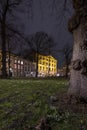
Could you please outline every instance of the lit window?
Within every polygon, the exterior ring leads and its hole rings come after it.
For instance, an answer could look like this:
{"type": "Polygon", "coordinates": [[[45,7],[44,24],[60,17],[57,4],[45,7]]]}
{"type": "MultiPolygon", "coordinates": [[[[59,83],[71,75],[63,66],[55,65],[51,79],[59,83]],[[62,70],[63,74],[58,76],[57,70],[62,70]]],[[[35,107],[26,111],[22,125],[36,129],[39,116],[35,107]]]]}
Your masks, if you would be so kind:
{"type": "Polygon", "coordinates": [[[8,60],[8,58],[6,58],[6,63],[8,60]]]}
{"type": "Polygon", "coordinates": [[[18,60],[18,63],[20,63],[20,60],[18,60]]]}
{"type": "Polygon", "coordinates": [[[22,66],[23,65],[23,61],[21,61],[22,66]]]}

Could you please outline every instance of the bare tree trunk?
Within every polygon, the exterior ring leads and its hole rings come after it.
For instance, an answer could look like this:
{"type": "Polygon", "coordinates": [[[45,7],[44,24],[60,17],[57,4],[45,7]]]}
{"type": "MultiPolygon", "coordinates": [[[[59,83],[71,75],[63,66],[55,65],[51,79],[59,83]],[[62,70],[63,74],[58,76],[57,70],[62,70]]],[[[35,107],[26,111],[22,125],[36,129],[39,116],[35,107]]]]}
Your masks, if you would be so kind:
{"type": "Polygon", "coordinates": [[[83,28],[81,24],[74,32],[74,46],[73,50],[74,48],[73,55],[72,64],[71,75],[70,84],[69,93],[70,95],[74,94],[75,96],[84,97],[85,97],[86,101],[87,99],[87,50],[82,50],[85,49],[84,46],[83,38],[82,33],[84,33],[82,28],[83,28]]]}
{"type": "Polygon", "coordinates": [[[2,12],[3,12],[2,15],[1,29],[1,34],[2,36],[1,35],[2,45],[2,76],[3,78],[7,78],[7,74],[6,65],[6,16],[8,8],[8,4],[9,0],[6,1],[6,6],[4,8],[2,12]]]}
{"type": "Polygon", "coordinates": [[[66,68],[66,79],[68,77],[69,67],[67,63],[66,68]]]}
{"type": "MultiPolygon", "coordinates": [[[[80,10],[81,8],[84,12],[84,13],[86,13],[85,17],[82,13],[82,12],[78,12],[81,13],[80,18],[80,21],[77,23],[79,23],[77,27],[77,25],[73,27],[76,27],[74,28],[73,29],[74,42],[73,55],[71,69],[70,87],[69,88],[68,93],[70,97],[75,96],[75,97],[85,101],[86,103],[87,101],[87,11],[87,7],[85,8],[86,9],[85,11],[83,9],[84,9],[84,7],[87,6],[87,1],[86,0],[82,1],[85,3],[79,3],[81,1],[77,0],[79,1],[76,3],[78,6],[78,3],[81,5],[77,7],[80,7],[81,6],[80,10]]],[[[76,0],[72,0],[74,1],[76,0]]],[[[76,20],[75,18],[74,20],[76,20]]]]}
{"type": "Polygon", "coordinates": [[[6,33],[5,22],[5,18],[1,24],[1,30],[2,38],[1,36],[2,40],[2,77],[5,78],[7,77],[6,64],[6,33]]]}
{"type": "Polygon", "coordinates": [[[38,50],[36,53],[36,73],[35,77],[37,78],[38,76],[38,50]]]}
{"type": "Polygon", "coordinates": [[[9,78],[10,76],[10,72],[11,74],[10,69],[10,64],[11,58],[10,49],[8,53],[9,57],[8,55],[8,60],[9,72],[9,78]]]}

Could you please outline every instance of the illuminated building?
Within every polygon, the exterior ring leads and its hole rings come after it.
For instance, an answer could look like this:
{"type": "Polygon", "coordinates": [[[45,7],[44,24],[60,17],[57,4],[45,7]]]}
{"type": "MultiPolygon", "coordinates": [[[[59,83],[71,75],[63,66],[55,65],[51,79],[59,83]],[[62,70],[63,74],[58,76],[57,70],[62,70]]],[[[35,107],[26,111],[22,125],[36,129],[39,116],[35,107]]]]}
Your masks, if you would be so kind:
{"type": "Polygon", "coordinates": [[[43,76],[41,77],[48,76],[55,76],[57,73],[57,61],[54,57],[50,56],[39,55],[38,62],[38,76],[43,76]]]}
{"type": "MultiPolygon", "coordinates": [[[[9,58],[9,54],[7,51],[6,60],[6,64],[7,74],[9,75],[11,72],[11,76],[14,77],[35,77],[36,71],[36,63],[34,62],[32,62],[21,57],[11,53],[9,58]],[[9,62],[10,59],[10,64],[9,62]]],[[[51,56],[47,56],[41,55],[39,53],[38,58],[38,77],[52,76],[56,76],[57,72],[57,60],[51,56]]],[[[2,61],[2,54],[0,50],[0,74],[1,76],[2,61]]]]}
{"type": "MultiPolygon", "coordinates": [[[[10,66],[9,63],[9,54],[7,51],[6,60],[6,65],[7,73],[9,76],[9,71],[12,75],[12,77],[22,77],[33,76],[35,72],[36,68],[36,64],[35,63],[28,60],[24,59],[21,57],[14,54],[10,54],[10,66]]],[[[0,75],[1,75],[2,61],[2,54],[0,50],[0,75]]]]}

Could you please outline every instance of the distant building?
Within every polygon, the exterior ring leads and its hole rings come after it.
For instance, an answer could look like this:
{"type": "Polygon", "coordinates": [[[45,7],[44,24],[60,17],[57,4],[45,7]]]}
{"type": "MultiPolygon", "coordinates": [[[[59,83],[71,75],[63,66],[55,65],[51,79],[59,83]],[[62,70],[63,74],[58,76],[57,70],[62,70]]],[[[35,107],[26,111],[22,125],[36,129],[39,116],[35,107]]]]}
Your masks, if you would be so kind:
{"type": "Polygon", "coordinates": [[[59,68],[58,71],[58,75],[61,76],[65,76],[66,74],[66,67],[61,67],[63,68],[59,68]]]}
{"type": "MultiPolygon", "coordinates": [[[[11,53],[9,58],[9,54],[7,51],[6,62],[7,74],[13,77],[35,77],[36,71],[36,63],[25,59],[21,57],[11,53]],[[10,59],[10,63],[9,61],[10,59]]],[[[51,56],[44,56],[39,54],[38,67],[38,77],[51,76],[56,76],[57,72],[57,60],[51,56]]],[[[2,62],[2,54],[0,50],[0,74],[1,76],[2,62]]]]}
{"type": "Polygon", "coordinates": [[[57,61],[54,57],[50,56],[39,55],[38,68],[38,76],[43,76],[41,77],[48,76],[56,76],[57,72],[57,61]]]}
{"type": "Polygon", "coordinates": [[[36,63],[34,62],[32,62],[28,60],[24,60],[24,71],[25,77],[35,77],[36,69],[36,63]]]}
{"type": "MultiPolygon", "coordinates": [[[[57,76],[66,76],[66,66],[65,66],[61,68],[58,68],[58,71],[57,76]]],[[[69,64],[69,69],[68,76],[70,76],[70,72],[71,66],[69,64]]]]}
{"type": "MultiPolygon", "coordinates": [[[[33,75],[35,72],[36,68],[36,64],[35,63],[28,60],[26,60],[21,57],[14,54],[10,54],[10,67],[9,64],[9,54],[7,51],[6,62],[6,63],[7,72],[8,76],[10,71],[12,77],[22,77],[33,76],[33,75]]],[[[2,62],[2,54],[0,50],[0,74],[1,76],[2,62]]]]}

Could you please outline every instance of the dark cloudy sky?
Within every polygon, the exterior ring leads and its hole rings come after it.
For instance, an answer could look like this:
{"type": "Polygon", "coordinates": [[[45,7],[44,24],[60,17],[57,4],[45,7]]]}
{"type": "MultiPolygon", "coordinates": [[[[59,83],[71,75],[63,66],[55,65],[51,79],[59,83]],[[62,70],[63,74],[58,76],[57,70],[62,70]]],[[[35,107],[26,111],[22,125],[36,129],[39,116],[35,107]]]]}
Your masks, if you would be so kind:
{"type": "Polygon", "coordinates": [[[52,5],[53,0],[35,0],[33,1],[33,5],[32,9],[27,10],[28,13],[25,14],[24,19],[25,29],[24,31],[26,35],[28,35],[34,33],[38,31],[43,31],[47,33],[51,36],[52,36],[55,42],[55,44],[53,50],[54,53],[53,53],[56,58],[60,60],[60,62],[62,61],[64,57],[63,55],[58,53],[57,50],[63,48],[64,45],[68,43],[69,45],[70,43],[72,47],[73,39],[72,34],[69,33],[67,25],[68,23],[68,21],[71,16],[73,11],[72,12],[72,7],[70,3],[68,3],[67,2],[66,7],[65,11],[63,6],[64,4],[64,0],[60,1],[62,0],[54,0],[57,2],[53,5],[52,5]],[[48,5],[47,3],[48,1],[48,5]]]}

